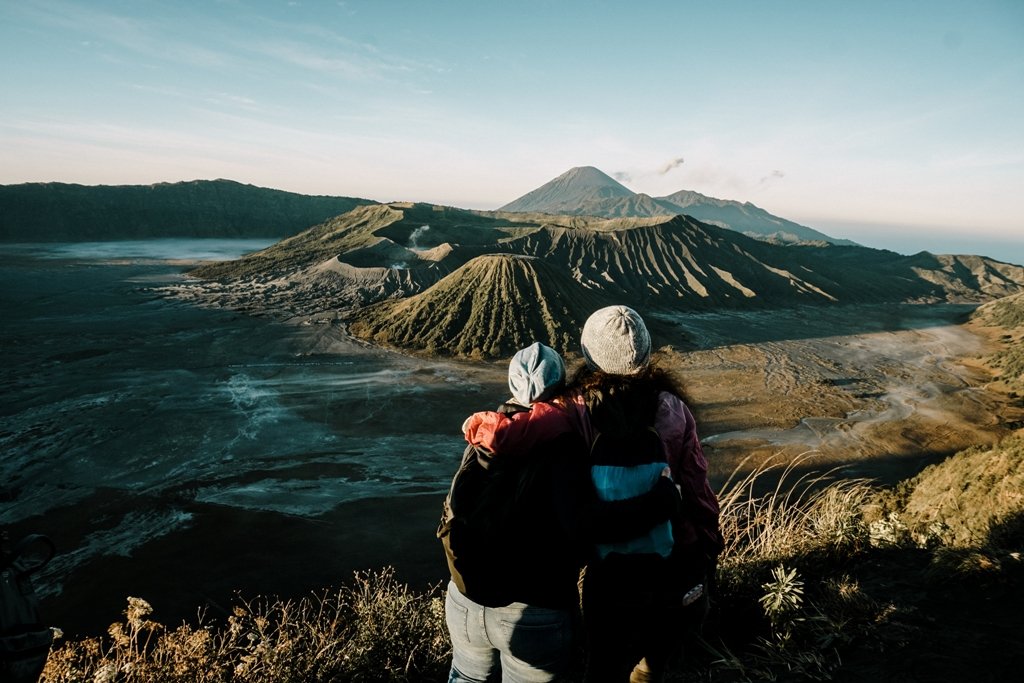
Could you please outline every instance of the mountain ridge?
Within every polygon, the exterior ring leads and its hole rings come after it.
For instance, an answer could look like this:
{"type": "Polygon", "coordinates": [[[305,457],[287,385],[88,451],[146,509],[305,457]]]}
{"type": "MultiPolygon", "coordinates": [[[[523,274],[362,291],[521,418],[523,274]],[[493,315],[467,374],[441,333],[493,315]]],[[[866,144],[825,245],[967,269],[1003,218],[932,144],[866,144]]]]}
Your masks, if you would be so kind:
{"type": "Polygon", "coordinates": [[[354,336],[385,345],[416,348],[429,353],[444,353],[472,358],[502,357],[539,339],[566,355],[571,354],[577,342],[578,333],[589,314],[610,301],[586,289],[561,270],[539,258],[514,254],[485,254],[473,258],[423,292],[403,299],[386,301],[364,308],[349,326],[354,336]]]}
{"type": "Polygon", "coordinates": [[[471,357],[509,356],[529,333],[565,352],[564,324],[575,324],[582,308],[621,302],[649,312],[784,308],[794,306],[910,302],[976,302],[1024,291],[1024,268],[980,257],[920,253],[910,257],[866,247],[819,244],[778,245],[682,216],[612,218],[475,211],[426,204],[394,203],[358,208],[257,253],[227,263],[206,265],[191,272],[197,277],[214,278],[243,298],[253,296],[259,307],[287,310],[291,316],[321,317],[346,322],[357,337],[406,349],[471,357]],[[556,311],[547,317],[566,319],[539,324],[536,311],[556,311]],[[586,305],[560,306],[555,300],[563,296],[586,305]],[[527,298],[513,294],[522,285],[535,293],[527,298]]]}
{"type": "Polygon", "coordinates": [[[525,212],[603,216],[601,217],[650,216],[685,214],[704,222],[762,239],[770,239],[788,243],[821,241],[852,246],[855,242],[834,238],[813,229],[773,215],[751,203],[713,198],[691,190],[681,190],[663,197],[654,197],[641,193],[635,193],[599,169],[591,166],[575,167],[496,210],[503,212],[525,212]]]}
{"type": "Polygon", "coordinates": [[[171,237],[281,237],[293,234],[362,205],[377,204],[371,200],[341,196],[305,195],[251,185],[222,179],[141,185],[84,185],[69,183],[27,183],[0,186],[0,242],[93,241],[171,237]]]}

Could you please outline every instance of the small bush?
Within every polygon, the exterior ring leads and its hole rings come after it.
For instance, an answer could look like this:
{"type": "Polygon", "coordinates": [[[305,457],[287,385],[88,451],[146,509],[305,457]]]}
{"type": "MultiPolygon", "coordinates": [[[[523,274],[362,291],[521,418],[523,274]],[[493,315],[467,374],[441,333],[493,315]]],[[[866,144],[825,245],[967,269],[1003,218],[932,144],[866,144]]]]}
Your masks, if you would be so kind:
{"type": "MultiPolygon", "coordinates": [[[[871,524],[872,533],[884,531],[885,524],[889,525],[890,540],[899,543],[910,540],[920,547],[940,547],[971,548],[989,544],[994,530],[999,527],[1012,528],[1013,519],[1024,509],[1024,437],[1011,437],[994,446],[971,448],[928,468],[879,499],[886,516],[885,521],[871,524]]],[[[1013,536],[1004,532],[1002,537],[1013,536]]]]}

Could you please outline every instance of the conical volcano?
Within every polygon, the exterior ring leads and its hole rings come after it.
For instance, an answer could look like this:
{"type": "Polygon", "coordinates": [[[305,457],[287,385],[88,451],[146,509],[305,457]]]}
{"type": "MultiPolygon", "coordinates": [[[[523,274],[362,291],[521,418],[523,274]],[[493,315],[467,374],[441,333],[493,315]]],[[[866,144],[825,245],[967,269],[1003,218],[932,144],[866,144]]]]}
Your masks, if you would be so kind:
{"type": "MultiPolygon", "coordinates": [[[[518,212],[541,212],[553,214],[583,214],[593,207],[618,203],[635,197],[633,192],[597,168],[585,166],[573,168],[536,189],[500,208],[499,211],[518,212]]],[[[591,215],[609,215],[604,213],[595,213],[591,210],[591,215]]]]}
{"type": "Polygon", "coordinates": [[[434,353],[440,352],[472,358],[506,357],[535,341],[540,341],[566,354],[578,349],[580,329],[591,312],[610,303],[587,289],[560,270],[540,259],[526,256],[490,254],[473,259],[420,294],[398,301],[388,301],[359,311],[350,327],[354,335],[378,343],[434,353]]]}

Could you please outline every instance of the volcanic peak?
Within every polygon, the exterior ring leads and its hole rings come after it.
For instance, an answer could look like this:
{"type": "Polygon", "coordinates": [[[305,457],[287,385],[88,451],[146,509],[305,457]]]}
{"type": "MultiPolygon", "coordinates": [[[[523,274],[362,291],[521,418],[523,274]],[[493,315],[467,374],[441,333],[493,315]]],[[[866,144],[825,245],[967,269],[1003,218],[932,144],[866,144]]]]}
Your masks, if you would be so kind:
{"type": "Polygon", "coordinates": [[[633,192],[598,169],[590,166],[573,168],[547,183],[498,209],[500,211],[522,212],[539,211],[556,214],[561,213],[577,214],[586,213],[585,209],[588,204],[597,201],[630,199],[634,196],[633,192]]]}
{"type": "Polygon", "coordinates": [[[687,190],[682,190],[664,197],[651,197],[645,194],[633,192],[596,168],[590,167],[577,167],[504,206],[498,211],[585,215],[606,217],[690,215],[698,220],[760,239],[783,243],[804,243],[822,241],[838,244],[853,245],[850,241],[833,238],[813,229],[773,215],[749,202],[718,199],[687,190]]]}
{"type": "Polygon", "coordinates": [[[486,254],[474,258],[420,294],[396,301],[386,301],[362,310],[349,329],[354,335],[383,344],[475,358],[505,357],[536,340],[568,354],[575,350],[582,325],[590,314],[608,302],[585,288],[560,269],[542,259],[514,254],[486,254]]]}

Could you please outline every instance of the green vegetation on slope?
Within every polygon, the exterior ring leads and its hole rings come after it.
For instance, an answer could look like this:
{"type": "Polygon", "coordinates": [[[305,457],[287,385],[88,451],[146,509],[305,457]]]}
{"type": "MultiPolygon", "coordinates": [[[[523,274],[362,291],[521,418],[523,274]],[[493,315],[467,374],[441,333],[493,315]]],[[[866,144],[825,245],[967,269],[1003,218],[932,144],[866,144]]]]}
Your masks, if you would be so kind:
{"type": "Polygon", "coordinates": [[[985,307],[986,311],[984,314],[991,323],[1009,329],[1019,329],[1024,328],[1024,295],[1013,295],[993,302],[985,307]]]}
{"type": "Polygon", "coordinates": [[[984,547],[992,542],[1000,543],[1007,528],[1020,523],[1019,517],[1024,508],[1024,436],[1006,439],[998,447],[973,447],[943,462],[930,466],[915,477],[900,484],[882,502],[882,508],[889,514],[888,521],[895,515],[899,522],[894,528],[898,533],[905,533],[918,542],[956,549],[984,547]]]}
{"type": "MultiPolygon", "coordinates": [[[[702,639],[689,643],[688,657],[676,663],[672,681],[848,680],[1003,680],[1019,674],[1019,635],[1024,625],[1024,485],[1024,436],[1015,436],[993,447],[970,449],[922,472],[893,490],[877,492],[865,481],[799,477],[799,461],[780,474],[769,466],[726,486],[720,496],[727,547],[720,561],[715,603],[702,639]],[[762,495],[767,479],[779,482],[762,495]]],[[[357,575],[354,586],[298,602],[272,601],[238,607],[226,624],[182,625],[173,631],[147,619],[150,607],[142,600],[130,598],[125,623],[112,625],[108,637],[65,643],[52,653],[42,680],[47,683],[97,681],[179,682],[362,681],[444,681],[450,655],[440,585],[424,594],[413,594],[387,571],[357,575]]]]}
{"type": "Polygon", "coordinates": [[[975,317],[986,325],[1002,328],[1003,333],[1000,338],[1004,348],[987,359],[988,364],[1000,371],[1001,378],[1009,386],[1019,390],[1024,390],[1024,292],[999,299],[984,305],[975,312],[975,317]]]}
{"type": "Polygon", "coordinates": [[[57,183],[35,183],[0,186],[0,242],[92,241],[175,237],[278,237],[290,235],[361,205],[375,203],[369,200],[347,197],[311,196],[252,186],[226,180],[199,180],[187,182],[123,186],[87,186],[57,183]]]}

